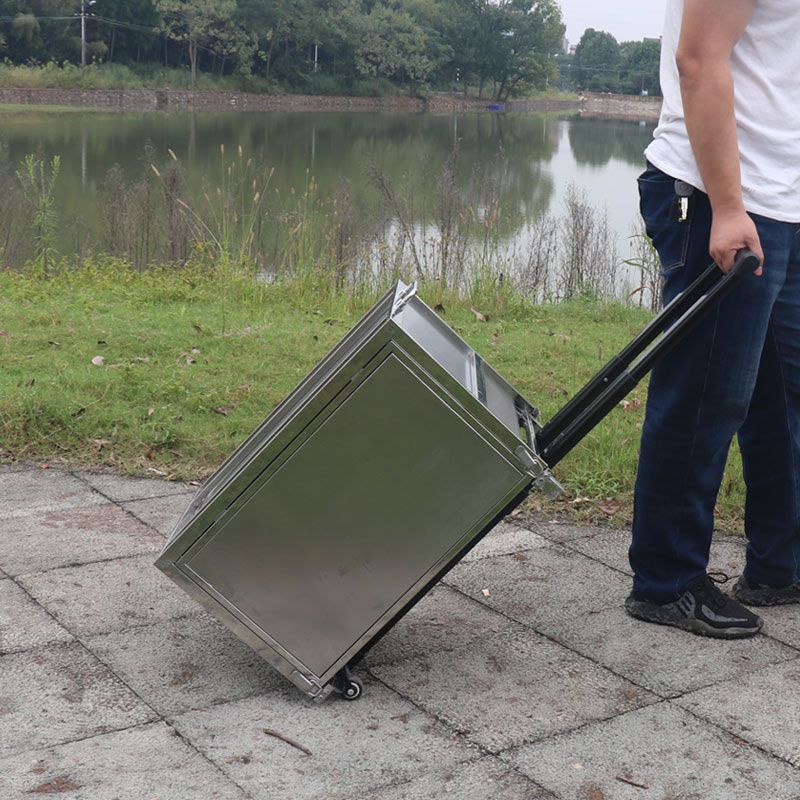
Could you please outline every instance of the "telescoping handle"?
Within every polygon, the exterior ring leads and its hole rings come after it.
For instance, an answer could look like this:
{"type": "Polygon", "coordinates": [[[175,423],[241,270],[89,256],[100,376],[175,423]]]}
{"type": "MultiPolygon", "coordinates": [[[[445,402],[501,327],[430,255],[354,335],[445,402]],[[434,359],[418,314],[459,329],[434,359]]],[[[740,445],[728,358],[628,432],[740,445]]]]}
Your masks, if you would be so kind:
{"type": "Polygon", "coordinates": [[[687,335],[714,305],[760,265],[759,257],[750,250],[740,250],[732,269],[726,274],[713,264],[697,279],[660,312],[647,327],[589,381],[552,419],[540,432],[536,441],[537,451],[550,467],[555,465],[624,398],[652,368],[659,359],[687,335]],[[654,340],[671,325],[670,329],[653,345],[654,340]]]}

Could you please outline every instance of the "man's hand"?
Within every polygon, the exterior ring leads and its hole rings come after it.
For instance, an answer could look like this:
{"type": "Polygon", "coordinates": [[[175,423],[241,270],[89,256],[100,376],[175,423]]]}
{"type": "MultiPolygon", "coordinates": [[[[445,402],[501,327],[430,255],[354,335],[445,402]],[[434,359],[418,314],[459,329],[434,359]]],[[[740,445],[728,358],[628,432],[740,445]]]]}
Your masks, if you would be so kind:
{"type": "Polygon", "coordinates": [[[743,207],[730,211],[714,211],[710,239],[710,255],[718,266],[725,272],[730,271],[734,265],[737,252],[745,248],[750,249],[760,257],[761,264],[755,274],[760,276],[763,272],[764,256],[755,224],[743,207]]]}

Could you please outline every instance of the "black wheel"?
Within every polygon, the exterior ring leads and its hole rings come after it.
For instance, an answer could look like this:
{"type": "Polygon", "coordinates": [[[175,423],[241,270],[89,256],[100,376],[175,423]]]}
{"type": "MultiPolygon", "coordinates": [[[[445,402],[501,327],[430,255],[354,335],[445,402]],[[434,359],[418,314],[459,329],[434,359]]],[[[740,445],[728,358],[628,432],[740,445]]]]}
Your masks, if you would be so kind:
{"type": "Polygon", "coordinates": [[[359,699],[363,692],[363,684],[361,680],[355,676],[351,676],[345,684],[341,695],[348,701],[353,701],[359,699]]]}

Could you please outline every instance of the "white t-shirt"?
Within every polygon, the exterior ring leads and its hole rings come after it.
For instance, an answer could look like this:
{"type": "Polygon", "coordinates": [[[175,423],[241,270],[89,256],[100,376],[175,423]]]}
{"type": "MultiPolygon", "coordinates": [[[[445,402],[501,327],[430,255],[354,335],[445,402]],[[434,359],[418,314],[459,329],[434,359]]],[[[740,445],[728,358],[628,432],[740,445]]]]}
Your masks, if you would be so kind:
{"type": "MultiPolygon", "coordinates": [[[[800,223],[800,0],[757,0],[754,13],[744,33],[735,46],[731,57],[740,154],[744,205],[748,211],[786,222],[800,223]]],[[[675,61],[683,14],[684,0],[668,0],[661,56],[661,82],[664,99],[660,122],[654,133],[654,140],[644,153],[649,161],[668,174],[681,179],[702,190],[704,186],[690,144],[685,124],[678,72],[675,61]]]]}

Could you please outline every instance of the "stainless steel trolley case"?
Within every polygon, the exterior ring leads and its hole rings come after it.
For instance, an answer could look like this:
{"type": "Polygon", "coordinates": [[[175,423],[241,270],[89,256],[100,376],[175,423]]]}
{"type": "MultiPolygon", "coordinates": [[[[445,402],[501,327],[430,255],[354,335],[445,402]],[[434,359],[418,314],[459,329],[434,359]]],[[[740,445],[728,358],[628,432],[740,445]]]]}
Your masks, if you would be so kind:
{"type": "MultiPolygon", "coordinates": [[[[628,392],[635,367],[627,367],[659,333],[653,324],[631,346],[627,364],[616,359],[543,431],[536,410],[416,296],[415,287],[401,283],[385,296],[207,481],[181,517],[156,564],[308,695],[321,699],[334,689],[352,700],[361,693],[361,683],[348,668],[502,517],[537,486],[559,491],[549,469],[607,410],[621,391],[628,392]]],[[[667,322],[690,310],[640,363],[671,337],[675,340],[733,279],[745,274],[743,267],[723,281],[714,267],[683,300],[667,322]]]]}

